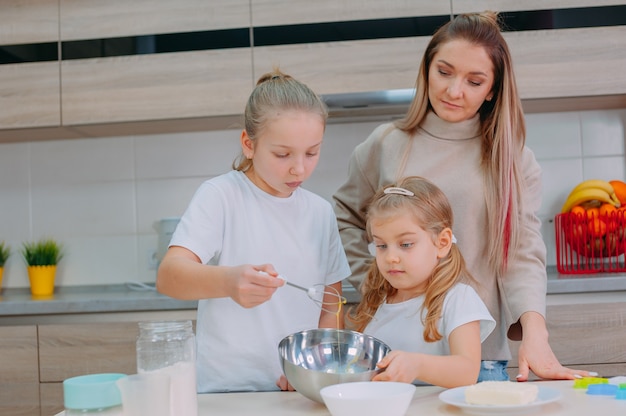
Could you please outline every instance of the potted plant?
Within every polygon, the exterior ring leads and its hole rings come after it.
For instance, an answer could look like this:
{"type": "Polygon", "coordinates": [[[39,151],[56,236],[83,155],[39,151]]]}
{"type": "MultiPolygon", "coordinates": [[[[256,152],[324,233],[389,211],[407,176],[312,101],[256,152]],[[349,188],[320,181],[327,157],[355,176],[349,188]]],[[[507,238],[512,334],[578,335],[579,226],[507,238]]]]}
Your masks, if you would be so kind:
{"type": "Polygon", "coordinates": [[[62,248],[61,244],[50,238],[44,238],[37,241],[23,243],[21,253],[27,264],[31,293],[33,295],[43,296],[52,295],[54,291],[54,283],[56,271],[56,266],[63,256],[62,248]]]}
{"type": "Polygon", "coordinates": [[[2,278],[4,265],[10,255],[11,251],[9,246],[7,245],[2,241],[1,243],[0,241],[0,290],[1,288],[2,278]]]}

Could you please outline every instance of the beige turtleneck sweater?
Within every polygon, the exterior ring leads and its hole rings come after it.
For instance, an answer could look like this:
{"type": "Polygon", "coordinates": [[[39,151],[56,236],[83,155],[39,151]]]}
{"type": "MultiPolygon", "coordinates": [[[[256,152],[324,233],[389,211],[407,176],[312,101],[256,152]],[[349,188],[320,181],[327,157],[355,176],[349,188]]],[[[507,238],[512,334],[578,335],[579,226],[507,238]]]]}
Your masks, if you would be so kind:
{"type": "Polygon", "coordinates": [[[454,218],[453,232],[470,271],[479,283],[477,290],[497,323],[496,329],[482,344],[482,359],[487,360],[509,360],[510,354],[506,337],[509,326],[516,323],[525,311],[535,311],[545,316],[545,302],[547,278],[545,264],[546,248],[540,233],[540,221],[536,215],[541,203],[541,170],[530,149],[524,147],[521,168],[527,187],[524,197],[524,208],[520,247],[510,262],[506,275],[498,277],[489,269],[487,261],[487,216],[483,176],[480,167],[481,140],[478,116],[460,123],[448,123],[431,112],[427,116],[415,136],[411,138],[390,124],[384,124],[375,129],[367,139],[355,148],[350,161],[348,179],[334,195],[336,213],[341,236],[352,270],[351,283],[357,288],[366,275],[367,269],[373,258],[368,251],[364,214],[367,203],[378,188],[393,182],[403,176],[417,175],[429,179],[445,192],[453,208],[454,218]],[[404,153],[410,141],[409,155],[404,168],[400,173],[404,153]]]}

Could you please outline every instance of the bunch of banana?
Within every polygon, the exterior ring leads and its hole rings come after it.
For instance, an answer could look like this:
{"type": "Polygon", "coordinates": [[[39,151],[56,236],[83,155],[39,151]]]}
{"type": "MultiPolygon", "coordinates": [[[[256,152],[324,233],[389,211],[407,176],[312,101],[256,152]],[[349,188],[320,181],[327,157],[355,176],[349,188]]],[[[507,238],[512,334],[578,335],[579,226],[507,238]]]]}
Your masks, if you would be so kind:
{"type": "Polygon", "coordinates": [[[620,207],[620,203],[611,184],[607,181],[594,179],[584,181],[579,184],[571,191],[560,212],[564,213],[569,212],[574,206],[581,205],[586,208],[594,206],[599,206],[603,203],[609,203],[619,208],[620,207]]]}

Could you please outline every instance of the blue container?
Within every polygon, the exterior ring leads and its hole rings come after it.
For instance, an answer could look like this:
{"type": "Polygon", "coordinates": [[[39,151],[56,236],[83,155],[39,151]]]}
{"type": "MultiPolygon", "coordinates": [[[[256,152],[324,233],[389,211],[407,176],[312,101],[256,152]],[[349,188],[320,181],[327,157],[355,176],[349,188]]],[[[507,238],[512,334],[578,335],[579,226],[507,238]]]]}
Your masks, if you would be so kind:
{"type": "Polygon", "coordinates": [[[100,416],[122,416],[122,403],[121,394],[115,381],[128,375],[117,373],[102,373],[73,377],[63,381],[64,403],[66,411],[66,415],[74,415],[97,414],[100,416]]]}
{"type": "Polygon", "coordinates": [[[615,396],[618,390],[618,386],[613,384],[590,384],[588,387],[587,394],[592,395],[598,395],[615,396]]]}

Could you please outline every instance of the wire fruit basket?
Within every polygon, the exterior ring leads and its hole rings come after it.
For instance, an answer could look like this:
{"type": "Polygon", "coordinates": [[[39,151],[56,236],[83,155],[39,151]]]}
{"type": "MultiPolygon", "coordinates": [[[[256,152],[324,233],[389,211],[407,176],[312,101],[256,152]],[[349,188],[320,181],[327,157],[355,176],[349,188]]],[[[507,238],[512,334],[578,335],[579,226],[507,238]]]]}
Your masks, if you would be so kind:
{"type": "Polygon", "coordinates": [[[620,210],[607,214],[589,217],[576,213],[564,213],[556,215],[555,222],[557,272],[564,274],[581,274],[605,272],[626,272],[626,263],[624,255],[626,251],[626,220],[624,211],[620,210]]]}

